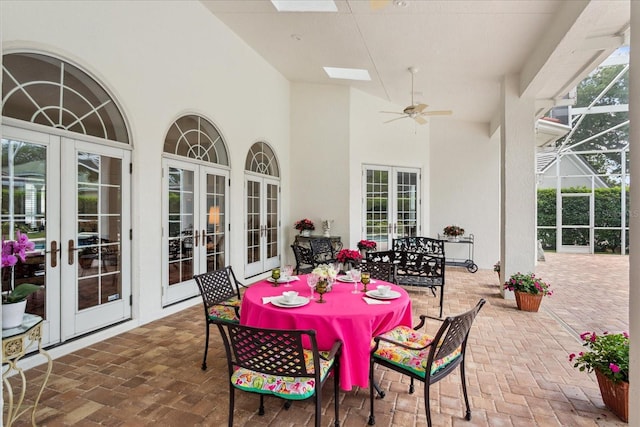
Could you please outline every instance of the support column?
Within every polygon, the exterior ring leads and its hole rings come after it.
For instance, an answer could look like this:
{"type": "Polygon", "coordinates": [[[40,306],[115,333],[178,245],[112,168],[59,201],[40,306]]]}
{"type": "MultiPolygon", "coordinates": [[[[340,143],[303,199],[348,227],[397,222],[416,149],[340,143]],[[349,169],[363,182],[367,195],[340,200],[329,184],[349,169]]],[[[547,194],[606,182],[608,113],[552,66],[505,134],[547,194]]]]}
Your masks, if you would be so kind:
{"type": "MultiPolygon", "coordinates": [[[[512,274],[518,272],[526,273],[534,271],[537,239],[535,214],[536,210],[535,157],[535,99],[520,96],[518,75],[506,75],[503,80],[501,88],[502,107],[501,138],[501,279],[502,283],[512,274]]],[[[514,299],[513,292],[502,290],[503,298],[514,299]]]]}
{"type": "Polygon", "coordinates": [[[630,142],[630,176],[633,181],[630,187],[629,195],[631,206],[629,214],[630,239],[629,272],[629,311],[630,355],[629,426],[640,426],[640,405],[634,404],[640,392],[640,254],[640,186],[638,182],[640,175],[640,2],[630,1],[631,27],[630,42],[629,96],[630,142]]]}

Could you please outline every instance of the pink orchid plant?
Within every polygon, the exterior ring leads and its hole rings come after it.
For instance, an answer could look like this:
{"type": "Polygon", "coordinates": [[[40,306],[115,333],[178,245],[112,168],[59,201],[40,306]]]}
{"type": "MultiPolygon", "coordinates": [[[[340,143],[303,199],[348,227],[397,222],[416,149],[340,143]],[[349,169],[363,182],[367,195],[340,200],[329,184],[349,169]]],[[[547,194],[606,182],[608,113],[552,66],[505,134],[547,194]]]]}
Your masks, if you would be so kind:
{"type": "Polygon", "coordinates": [[[26,283],[24,283],[14,286],[13,269],[18,262],[26,262],[27,252],[33,251],[35,246],[33,242],[29,240],[27,235],[17,231],[16,234],[16,240],[6,240],[2,239],[2,244],[1,263],[2,269],[9,272],[9,281],[11,285],[11,289],[7,292],[3,292],[2,297],[2,303],[14,303],[23,301],[32,293],[41,290],[42,286],[26,283]]]}

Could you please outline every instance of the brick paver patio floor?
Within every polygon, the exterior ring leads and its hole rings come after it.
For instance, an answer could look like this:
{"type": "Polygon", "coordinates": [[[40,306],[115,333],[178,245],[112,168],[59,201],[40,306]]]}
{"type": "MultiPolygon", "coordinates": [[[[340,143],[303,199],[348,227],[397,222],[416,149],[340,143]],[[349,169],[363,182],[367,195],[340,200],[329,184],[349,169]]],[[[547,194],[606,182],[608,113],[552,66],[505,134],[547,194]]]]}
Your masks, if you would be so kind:
{"type": "MultiPolygon", "coordinates": [[[[465,422],[459,373],[455,373],[432,387],[431,402],[434,425],[443,427],[506,426],[626,426],[604,407],[594,376],[579,372],[568,363],[567,354],[581,350],[575,335],[585,330],[627,330],[628,257],[547,254],[547,261],[538,265],[537,274],[552,283],[556,294],[544,300],[540,313],[518,312],[513,301],[500,298],[498,279],[493,271],[481,270],[474,274],[459,268],[448,268],[446,278],[444,313],[455,314],[469,309],[481,298],[488,300],[472,329],[469,341],[467,371],[473,419],[465,422]]],[[[222,426],[227,424],[228,392],[225,357],[217,331],[213,329],[208,371],[200,370],[203,342],[202,306],[198,305],[174,315],[161,319],[55,360],[54,368],[37,413],[38,426],[222,426]]],[[[378,366],[375,376],[387,393],[385,399],[376,401],[376,426],[426,426],[422,387],[412,395],[407,393],[409,380],[378,366]]],[[[284,409],[281,400],[265,398],[266,415],[257,416],[258,397],[237,392],[235,426],[313,426],[314,402],[295,402],[289,411],[284,409]]],[[[356,389],[340,393],[340,422],[343,427],[365,426],[368,418],[368,389],[356,389]]],[[[419,313],[437,314],[437,299],[427,292],[411,290],[415,319],[419,313]]],[[[323,392],[323,426],[333,425],[332,383],[323,392]]],[[[30,381],[39,381],[44,369],[37,367],[26,372],[30,381]]],[[[16,425],[30,425],[24,415],[16,425]]],[[[428,329],[437,329],[437,322],[432,322],[428,329]]]]}

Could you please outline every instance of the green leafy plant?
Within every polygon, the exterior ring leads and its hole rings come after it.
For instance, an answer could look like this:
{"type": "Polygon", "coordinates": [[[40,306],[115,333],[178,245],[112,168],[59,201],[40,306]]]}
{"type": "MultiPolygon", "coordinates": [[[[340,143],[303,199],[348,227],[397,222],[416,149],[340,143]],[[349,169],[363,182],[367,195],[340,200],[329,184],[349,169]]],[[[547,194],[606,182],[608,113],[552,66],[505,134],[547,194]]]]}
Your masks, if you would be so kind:
{"type": "Polygon", "coordinates": [[[528,273],[524,274],[519,272],[510,276],[510,277],[504,284],[504,289],[512,291],[516,291],[536,295],[542,294],[544,296],[550,296],[554,293],[550,288],[551,285],[536,277],[534,273],[528,273]]]}
{"type": "Polygon", "coordinates": [[[585,332],[579,336],[588,350],[577,354],[573,353],[569,354],[569,361],[573,363],[575,367],[582,371],[592,372],[594,369],[599,371],[605,376],[615,382],[623,381],[628,383],[629,379],[629,336],[627,332],[612,334],[605,332],[601,335],[598,335],[594,332],[585,332]]]}

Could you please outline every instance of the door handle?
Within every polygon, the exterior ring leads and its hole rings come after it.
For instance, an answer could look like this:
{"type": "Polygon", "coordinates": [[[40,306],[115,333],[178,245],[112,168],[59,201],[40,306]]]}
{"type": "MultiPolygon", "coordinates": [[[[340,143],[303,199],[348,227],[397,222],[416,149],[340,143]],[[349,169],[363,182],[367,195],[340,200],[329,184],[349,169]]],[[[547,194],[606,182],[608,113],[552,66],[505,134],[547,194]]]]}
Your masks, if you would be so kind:
{"type": "Polygon", "coordinates": [[[202,233],[202,246],[205,246],[206,245],[205,236],[205,231],[203,228],[202,233]]]}
{"type": "Polygon", "coordinates": [[[68,242],[68,264],[70,265],[74,265],[75,255],[74,240],[72,239],[71,238],[68,242]]]}
{"type": "Polygon", "coordinates": [[[194,246],[197,247],[198,247],[199,239],[199,231],[197,230],[195,230],[194,241],[194,246]]]}
{"type": "Polygon", "coordinates": [[[46,253],[50,253],[50,266],[53,268],[57,267],[57,252],[59,251],[57,245],[57,241],[53,240],[52,240],[50,244],[50,251],[46,251],[46,253]]]}

